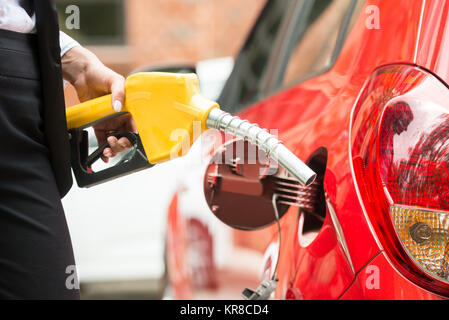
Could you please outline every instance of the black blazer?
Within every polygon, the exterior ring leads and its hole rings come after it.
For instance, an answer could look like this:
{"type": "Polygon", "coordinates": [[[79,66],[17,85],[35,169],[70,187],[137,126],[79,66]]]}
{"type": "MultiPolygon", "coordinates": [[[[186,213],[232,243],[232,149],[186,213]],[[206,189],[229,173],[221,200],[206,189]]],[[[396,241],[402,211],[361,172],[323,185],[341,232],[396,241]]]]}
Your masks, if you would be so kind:
{"type": "Polygon", "coordinates": [[[39,57],[41,69],[43,93],[44,111],[44,130],[47,144],[50,151],[50,158],[52,166],[61,198],[65,196],[70,189],[73,183],[72,179],[70,157],[70,147],[67,129],[64,95],[60,53],[59,34],[59,29],[56,6],[53,0],[32,0],[34,4],[34,10],[36,14],[36,25],[39,47],[39,57]]]}

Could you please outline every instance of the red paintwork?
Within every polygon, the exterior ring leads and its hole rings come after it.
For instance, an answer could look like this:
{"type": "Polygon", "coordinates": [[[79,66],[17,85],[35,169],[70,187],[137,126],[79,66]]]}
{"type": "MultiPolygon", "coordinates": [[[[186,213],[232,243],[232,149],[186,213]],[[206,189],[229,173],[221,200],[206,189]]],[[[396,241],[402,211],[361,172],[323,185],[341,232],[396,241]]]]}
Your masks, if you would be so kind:
{"type": "MultiPolygon", "coordinates": [[[[430,299],[439,297],[411,283],[397,272],[382,253],[358,199],[349,162],[349,132],[351,111],[364,84],[376,68],[386,64],[397,63],[417,64],[433,72],[449,84],[449,1],[393,0],[371,0],[366,5],[375,5],[379,7],[381,30],[372,30],[365,27],[367,15],[363,9],[334,67],[327,73],[296,85],[264,100],[240,113],[241,117],[257,123],[262,127],[279,129],[280,139],[302,159],[306,159],[321,146],[328,149],[328,162],[324,186],[342,229],[355,272],[352,271],[335,233],[334,227],[328,215],[319,235],[309,247],[303,248],[298,244],[297,233],[298,223],[297,210],[291,209],[282,220],[283,240],[278,276],[280,280],[275,297],[282,299],[365,299],[430,299]],[[375,264],[379,267],[381,276],[380,288],[373,290],[366,289],[367,265],[375,264]]],[[[265,231],[267,239],[274,238],[277,229],[269,228],[265,231]]],[[[258,242],[263,238],[258,231],[258,242]]],[[[251,238],[250,232],[244,237],[251,238]]]]}
{"type": "Polygon", "coordinates": [[[292,227],[293,231],[284,243],[285,245],[281,252],[287,252],[292,253],[283,259],[289,259],[290,263],[282,262],[289,268],[281,268],[278,273],[281,285],[278,295],[283,298],[288,299],[335,299],[346,289],[353,279],[353,274],[350,266],[345,256],[336,234],[334,227],[328,212],[319,234],[313,242],[308,246],[304,248],[300,245],[298,232],[297,210],[293,210],[289,216],[289,220],[285,219],[283,225],[284,229],[292,227]]]}
{"type": "Polygon", "coordinates": [[[186,228],[185,221],[178,213],[178,200],[176,195],[170,205],[168,211],[168,220],[166,240],[166,267],[169,272],[168,274],[170,283],[174,289],[174,299],[187,299],[193,294],[193,281],[189,276],[187,266],[187,242],[185,232],[186,228]]]}
{"type": "Polygon", "coordinates": [[[415,284],[414,284],[390,267],[392,266],[384,253],[380,253],[364,268],[360,271],[354,284],[345,292],[341,298],[345,300],[351,299],[379,299],[390,300],[394,299],[409,300],[440,300],[444,298],[422,289],[418,289],[415,284]],[[377,289],[374,280],[375,273],[378,273],[379,279],[377,289]]]}

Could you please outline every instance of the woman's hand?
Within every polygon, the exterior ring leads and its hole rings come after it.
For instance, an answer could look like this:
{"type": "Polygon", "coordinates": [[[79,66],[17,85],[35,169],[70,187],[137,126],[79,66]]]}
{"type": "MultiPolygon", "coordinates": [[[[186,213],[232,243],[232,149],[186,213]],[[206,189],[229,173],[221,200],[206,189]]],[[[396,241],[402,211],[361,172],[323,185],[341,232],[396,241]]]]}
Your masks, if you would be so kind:
{"type": "MultiPolygon", "coordinates": [[[[78,46],[68,51],[62,58],[62,65],[63,77],[73,85],[81,102],[85,101],[111,93],[112,97],[111,104],[116,112],[120,112],[124,103],[125,95],[125,78],[108,68],[90,51],[82,47],[78,46]]],[[[118,153],[132,146],[129,140],[126,138],[117,139],[109,134],[120,131],[131,131],[136,132],[135,124],[130,115],[125,115],[101,123],[95,126],[94,129],[99,146],[107,141],[111,147],[104,150],[102,159],[107,162],[110,157],[114,157],[118,153]]]]}

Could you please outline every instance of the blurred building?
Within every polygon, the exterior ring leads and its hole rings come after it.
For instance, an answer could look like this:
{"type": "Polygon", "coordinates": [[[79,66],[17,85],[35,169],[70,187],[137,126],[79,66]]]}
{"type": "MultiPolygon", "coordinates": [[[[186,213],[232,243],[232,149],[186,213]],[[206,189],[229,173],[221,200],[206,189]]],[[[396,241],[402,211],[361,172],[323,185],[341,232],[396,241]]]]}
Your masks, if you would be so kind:
{"type": "Polygon", "coordinates": [[[225,56],[232,56],[236,54],[245,38],[248,31],[266,0],[104,0],[56,0],[59,11],[61,29],[65,31],[97,54],[106,64],[124,75],[136,68],[151,64],[194,63],[199,60],[225,56]],[[72,15],[79,7],[79,29],[72,28],[74,20],[72,15]]]}

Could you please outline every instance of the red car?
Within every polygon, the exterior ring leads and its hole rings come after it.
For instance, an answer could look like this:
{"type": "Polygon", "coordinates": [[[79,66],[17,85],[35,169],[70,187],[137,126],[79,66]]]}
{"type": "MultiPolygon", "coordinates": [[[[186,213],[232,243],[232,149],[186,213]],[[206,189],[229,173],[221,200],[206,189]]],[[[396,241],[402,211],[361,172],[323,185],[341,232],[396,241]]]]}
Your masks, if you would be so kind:
{"type": "MultiPolygon", "coordinates": [[[[279,299],[444,299],[449,297],[449,7],[449,1],[403,0],[333,0],[281,1],[268,1],[239,55],[232,73],[218,101],[224,109],[265,128],[278,129],[282,142],[318,174],[312,206],[290,205],[280,221],[282,240],[280,249],[276,224],[255,232],[235,231],[232,235],[232,249],[244,247],[266,252],[263,259],[259,259],[262,277],[272,276],[276,267],[277,287],[272,297],[279,299]]],[[[181,190],[172,203],[169,214],[166,254],[169,279],[176,298],[193,298],[200,287],[220,292],[224,285],[234,284],[236,298],[248,283],[257,286],[259,274],[254,271],[254,278],[226,272],[213,261],[223,253],[213,242],[216,231],[210,225],[217,222],[210,211],[206,219],[187,217],[178,199],[185,190],[181,190]],[[199,268],[188,266],[193,261],[202,261],[199,268]],[[203,281],[196,281],[195,275],[202,275],[203,281]],[[195,249],[196,258],[187,257],[195,249]]],[[[198,178],[191,178],[184,188],[203,188],[203,179],[198,173],[198,178]]],[[[249,216],[257,216],[258,212],[252,205],[240,208],[249,216]]],[[[189,201],[206,203],[204,196],[197,196],[189,201]]],[[[226,265],[239,264],[239,260],[230,260],[226,265]]]]}

